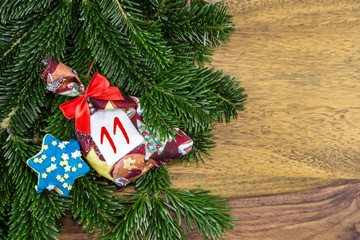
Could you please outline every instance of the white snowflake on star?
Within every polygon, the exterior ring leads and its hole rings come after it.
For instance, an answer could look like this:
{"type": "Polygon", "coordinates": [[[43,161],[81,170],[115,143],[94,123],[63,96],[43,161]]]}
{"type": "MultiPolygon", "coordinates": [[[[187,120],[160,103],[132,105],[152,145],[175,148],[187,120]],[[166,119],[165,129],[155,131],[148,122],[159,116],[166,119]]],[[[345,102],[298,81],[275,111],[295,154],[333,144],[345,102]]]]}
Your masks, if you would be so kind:
{"type": "Polygon", "coordinates": [[[75,151],[71,153],[71,157],[75,159],[76,158],[81,156],[81,152],[78,150],[75,151]]]}
{"type": "Polygon", "coordinates": [[[71,166],[70,165],[66,165],[64,168],[65,172],[70,172],[71,166]]]}
{"type": "Polygon", "coordinates": [[[61,149],[65,148],[65,146],[64,142],[62,142],[58,144],[58,147],[61,149]]]}
{"type": "Polygon", "coordinates": [[[56,164],[51,164],[50,168],[53,170],[57,169],[57,168],[56,164]]]}
{"type": "Polygon", "coordinates": [[[69,159],[69,155],[64,153],[63,152],[61,158],[65,161],[69,159]]]}

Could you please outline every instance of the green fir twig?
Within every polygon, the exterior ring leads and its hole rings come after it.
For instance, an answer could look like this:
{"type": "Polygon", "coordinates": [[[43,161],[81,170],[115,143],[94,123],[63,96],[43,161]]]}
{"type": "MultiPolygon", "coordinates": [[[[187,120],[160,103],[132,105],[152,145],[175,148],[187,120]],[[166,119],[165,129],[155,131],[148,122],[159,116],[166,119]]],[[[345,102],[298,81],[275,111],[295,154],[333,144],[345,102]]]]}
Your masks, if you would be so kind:
{"type": "Polygon", "coordinates": [[[234,27],[223,3],[198,0],[123,0],[86,1],[30,0],[5,0],[0,3],[0,177],[0,236],[5,239],[57,239],[61,232],[60,217],[65,215],[65,210],[70,210],[74,218],[89,232],[98,231],[99,235],[107,239],[186,239],[186,229],[195,229],[206,239],[221,239],[225,230],[233,226],[227,203],[205,190],[179,190],[171,188],[171,181],[167,170],[163,167],[151,171],[134,182],[135,191],[124,198],[115,197],[115,188],[107,183],[93,170],[83,178],[77,179],[69,198],[61,198],[54,192],[46,191],[38,195],[34,190],[37,175],[26,164],[26,160],[39,151],[39,141],[47,132],[60,139],[67,140],[74,137],[74,121],[67,120],[58,108],[68,98],[56,96],[46,91],[44,81],[40,79],[41,61],[47,56],[51,55],[75,69],[85,85],[96,71],[107,77],[113,86],[119,87],[122,93],[141,97],[141,107],[145,109],[144,118],[148,125],[161,132],[162,138],[174,133],[173,128],[178,126],[194,140],[193,149],[180,160],[184,162],[202,162],[216,143],[212,140],[211,127],[217,120],[228,122],[242,110],[246,96],[236,80],[218,70],[204,67],[204,62],[209,62],[214,48],[229,41],[229,36],[234,27]]]}

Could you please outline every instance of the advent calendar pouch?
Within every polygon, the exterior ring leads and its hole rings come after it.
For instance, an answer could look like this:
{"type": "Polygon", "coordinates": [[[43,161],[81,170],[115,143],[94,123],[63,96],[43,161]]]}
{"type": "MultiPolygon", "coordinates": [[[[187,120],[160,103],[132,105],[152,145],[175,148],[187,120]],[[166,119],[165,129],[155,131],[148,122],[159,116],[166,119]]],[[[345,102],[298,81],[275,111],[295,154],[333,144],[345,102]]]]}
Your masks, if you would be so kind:
{"type": "Polygon", "coordinates": [[[110,83],[105,77],[98,73],[93,76],[85,91],[75,71],[50,57],[46,63],[46,68],[43,73],[42,78],[47,81],[47,88],[55,93],[70,96],[80,96],[59,106],[68,119],[75,118],[75,132],[83,155],[94,169],[101,175],[115,182],[118,186],[122,187],[150,170],[161,166],[173,159],[178,158],[191,150],[193,142],[186,134],[179,129],[175,129],[177,133],[174,140],[170,136],[164,140],[160,140],[159,134],[146,127],[143,118],[143,110],[137,97],[121,95],[119,89],[115,87],[110,87],[110,83]]]}

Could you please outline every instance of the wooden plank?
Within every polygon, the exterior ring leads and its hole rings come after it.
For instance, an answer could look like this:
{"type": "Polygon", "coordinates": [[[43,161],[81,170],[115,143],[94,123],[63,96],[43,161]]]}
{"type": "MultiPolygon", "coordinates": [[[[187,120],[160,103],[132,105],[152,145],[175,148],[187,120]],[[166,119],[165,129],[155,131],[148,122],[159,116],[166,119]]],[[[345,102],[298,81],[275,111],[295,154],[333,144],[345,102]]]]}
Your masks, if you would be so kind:
{"type": "MultiPolygon", "coordinates": [[[[359,181],[344,180],[325,188],[293,193],[246,198],[241,198],[237,197],[228,199],[233,209],[233,216],[237,218],[236,227],[228,231],[225,235],[225,239],[238,240],[301,240],[305,239],[320,240],[329,240],[338,239],[345,240],[360,239],[360,226],[359,195],[360,185],[359,181]]],[[[189,236],[191,240],[198,240],[203,239],[193,232],[189,236]]]]}
{"type": "MultiPolygon", "coordinates": [[[[360,213],[358,209],[360,157],[360,90],[360,40],[360,1],[350,0],[233,0],[226,2],[237,28],[231,37],[231,42],[214,53],[212,66],[221,69],[240,80],[249,96],[246,105],[248,111],[240,113],[238,119],[229,124],[218,124],[214,129],[217,148],[211,152],[211,157],[197,168],[194,164],[184,166],[172,161],[167,167],[171,175],[174,187],[183,189],[204,188],[228,198],[234,210],[233,216],[239,218],[235,228],[225,235],[227,239],[359,239],[360,213]]],[[[69,227],[75,224],[67,216],[62,239],[92,239],[77,227],[69,227]]],[[[201,239],[198,235],[190,233],[190,239],[201,239]]]]}
{"type": "MultiPolygon", "coordinates": [[[[233,216],[239,220],[235,222],[236,227],[225,233],[225,239],[238,240],[269,240],[290,239],[297,240],[308,239],[329,240],[336,239],[347,240],[360,238],[360,213],[359,208],[360,204],[359,200],[360,182],[356,180],[342,180],[335,183],[328,187],[293,193],[245,198],[237,197],[233,197],[229,199],[230,204],[233,216]]],[[[79,240],[86,239],[96,239],[96,234],[88,234],[68,215],[64,220],[64,232],[60,239],[75,239],[79,240]]],[[[189,231],[188,235],[191,240],[200,240],[204,239],[194,231],[189,231]]]]}
{"type": "Polygon", "coordinates": [[[225,196],[249,196],[287,192],[292,189],[298,191],[328,184],[335,179],[359,179],[360,161],[360,105],[359,57],[360,47],[360,1],[303,1],[227,1],[237,29],[231,37],[231,42],[215,52],[212,66],[222,69],[239,80],[246,89],[248,96],[247,111],[240,114],[238,119],[227,125],[218,124],[215,128],[217,147],[211,154],[211,158],[200,168],[177,166],[175,162],[169,169],[174,179],[174,187],[191,188],[200,187],[213,190],[217,194],[225,196]]]}

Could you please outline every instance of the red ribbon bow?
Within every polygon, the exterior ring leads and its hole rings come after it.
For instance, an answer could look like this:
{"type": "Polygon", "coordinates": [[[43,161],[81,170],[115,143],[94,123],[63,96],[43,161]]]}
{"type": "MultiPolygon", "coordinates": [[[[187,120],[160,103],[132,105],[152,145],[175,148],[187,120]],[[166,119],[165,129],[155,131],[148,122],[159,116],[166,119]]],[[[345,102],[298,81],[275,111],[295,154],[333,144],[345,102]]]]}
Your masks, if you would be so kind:
{"type": "Polygon", "coordinates": [[[82,132],[90,134],[91,133],[90,116],[90,110],[88,105],[87,98],[89,97],[106,100],[124,100],[118,88],[116,87],[109,87],[110,83],[108,79],[102,75],[97,72],[92,78],[84,94],[74,99],[64,103],[60,105],[60,109],[61,109],[66,118],[71,119],[75,117],[75,128],[82,132]]]}

